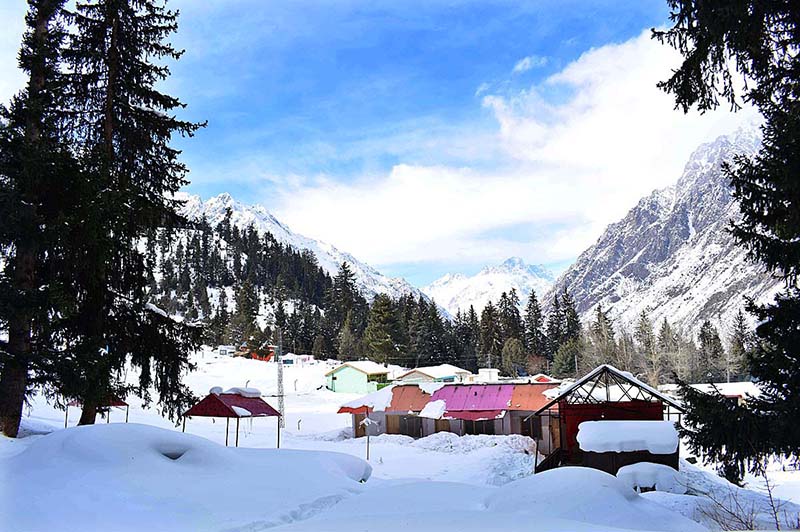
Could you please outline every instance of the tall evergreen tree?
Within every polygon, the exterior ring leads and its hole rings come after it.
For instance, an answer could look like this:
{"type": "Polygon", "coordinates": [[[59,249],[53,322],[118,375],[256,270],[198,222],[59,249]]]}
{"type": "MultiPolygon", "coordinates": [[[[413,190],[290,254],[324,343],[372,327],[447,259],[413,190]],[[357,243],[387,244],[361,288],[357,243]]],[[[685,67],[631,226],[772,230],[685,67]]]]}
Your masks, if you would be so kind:
{"type": "Polygon", "coordinates": [[[705,321],[702,325],[698,337],[698,361],[696,378],[698,382],[714,382],[719,380],[721,369],[724,365],[725,353],[717,330],[709,321],[705,321]]]}
{"type": "Polygon", "coordinates": [[[742,377],[746,367],[748,353],[750,350],[751,334],[744,314],[740,309],[734,318],[731,331],[724,370],[726,381],[738,380],[742,377]]]}
{"type": "Polygon", "coordinates": [[[794,420],[800,418],[800,327],[800,207],[800,97],[800,20],[795,3],[764,0],[741,0],[733,2],[701,2],[697,0],[668,0],[674,27],[653,33],[655,37],[677,49],[684,57],[683,63],[661,87],[675,97],[677,106],[686,112],[696,105],[701,111],[714,109],[722,100],[736,108],[739,95],[756,106],[764,118],[762,146],[754,159],[740,157],[726,169],[743,217],[732,228],[736,240],[757,260],[785,281],[785,290],[768,306],[749,305],[760,323],[756,329],[757,345],[748,359],[749,373],[760,383],[761,397],[744,405],[733,405],[722,397],[702,394],[687,386],[681,387],[689,410],[685,420],[696,429],[687,432],[693,450],[738,469],[741,475],[746,465],[758,470],[770,453],[800,456],[800,429],[794,420]],[[741,94],[736,93],[736,79],[748,79],[741,94]]]}
{"type": "Polygon", "coordinates": [[[535,291],[531,290],[525,311],[525,318],[524,322],[525,334],[525,341],[528,352],[533,355],[539,357],[544,356],[547,351],[547,339],[544,330],[544,318],[535,291]]]}
{"type": "Polygon", "coordinates": [[[503,345],[508,339],[515,338],[521,340],[524,338],[524,330],[522,320],[519,311],[519,299],[515,289],[512,288],[509,293],[503,292],[498,303],[497,309],[501,331],[503,345]]]}
{"type": "Polygon", "coordinates": [[[377,294],[370,309],[368,324],[364,334],[364,338],[368,356],[377,362],[384,363],[396,362],[400,352],[398,341],[400,334],[400,326],[398,317],[391,298],[384,294],[377,294]]]}
{"type": "Polygon", "coordinates": [[[0,345],[0,430],[7,436],[16,437],[28,384],[29,369],[52,343],[41,335],[55,297],[46,275],[45,258],[54,253],[54,243],[58,238],[62,209],[69,207],[58,203],[68,199],[75,168],[62,134],[64,79],[61,73],[61,48],[64,37],[63,0],[31,0],[26,18],[26,29],[18,58],[20,68],[28,75],[27,86],[13,100],[8,108],[0,108],[0,213],[0,256],[3,266],[0,276],[0,326],[7,330],[7,341],[0,345]]]}
{"type": "Polygon", "coordinates": [[[657,341],[653,329],[652,323],[644,310],[640,314],[636,327],[634,335],[642,360],[647,381],[650,385],[655,387],[662,383],[663,366],[662,361],[662,354],[657,347],[657,341]]]}
{"type": "Polygon", "coordinates": [[[259,306],[259,300],[257,292],[249,281],[245,280],[238,288],[235,295],[236,308],[229,322],[227,336],[238,345],[245,343],[251,343],[251,337],[255,336],[257,332],[256,315],[257,317],[259,306]]]}
{"type": "Polygon", "coordinates": [[[564,340],[565,328],[564,314],[558,294],[554,294],[553,304],[547,319],[548,355],[551,361],[564,340]]]}
{"type": "Polygon", "coordinates": [[[349,310],[342,325],[338,338],[338,342],[339,360],[343,361],[352,360],[356,360],[359,358],[358,339],[353,328],[353,311],[349,310]]]}
{"type": "Polygon", "coordinates": [[[168,144],[175,134],[192,135],[201,125],[182,121],[168,114],[184,105],[177,99],[156,90],[155,85],[169,76],[168,67],[160,62],[164,59],[177,59],[181,56],[165,39],[177,29],[176,14],[150,0],[100,0],[77,4],[72,20],[75,31],[65,52],[71,74],[69,89],[75,119],[72,125],[83,172],[81,200],[75,207],[74,216],[82,222],[71,225],[75,247],[65,266],[75,265],[75,272],[63,268],[75,290],[75,310],[63,323],[62,332],[73,356],[57,385],[63,395],[83,402],[80,424],[94,423],[96,411],[109,397],[130,391],[114,376],[129,360],[141,368],[139,385],[135,390],[147,400],[151,383],[156,385],[160,403],[167,415],[176,415],[193,397],[180,379],[189,364],[188,353],[197,346],[201,330],[152,310],[146,298],[145,256],[136,248],[141,239],[155,236],[157,226],[168,230],[184,222],[177,213],[179,202],[172,197],[185,183],[186,166],[178,160],[179,152],[168,144]]]}
{"type": "Polygon", "coordinates": [[[496,307],[489,301],[485,306],[482,312],[480,322],[480,342],[479,365],[485,365],[485,367],[498,368],[500,363],[503,345],[502,331],[496,307]]]}
{"type": "Polygon", "coordinates": [[[524,346],[521,340],[517,338],[509,338],[504,345],[501,354],[501,368],[506,375],[513,377],[519,377],[527,374],[527,358],[524,346]]]}

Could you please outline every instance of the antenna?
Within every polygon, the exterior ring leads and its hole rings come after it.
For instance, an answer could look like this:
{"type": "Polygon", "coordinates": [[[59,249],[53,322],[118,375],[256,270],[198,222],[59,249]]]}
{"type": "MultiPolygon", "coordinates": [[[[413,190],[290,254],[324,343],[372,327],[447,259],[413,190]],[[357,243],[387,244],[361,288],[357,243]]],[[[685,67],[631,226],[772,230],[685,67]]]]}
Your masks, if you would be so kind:
{"type": "Polygon", "coordinates": [[[279,327],[278,332],[278,340],[276,360],[277,364],[277,386],[278,406],[278,410],[280,414],[279,423],[280,428],[285,428],[284,409],[284,395],[283,372],[283,366],[281,358],[282,352],[282,331],[279,327]]]}

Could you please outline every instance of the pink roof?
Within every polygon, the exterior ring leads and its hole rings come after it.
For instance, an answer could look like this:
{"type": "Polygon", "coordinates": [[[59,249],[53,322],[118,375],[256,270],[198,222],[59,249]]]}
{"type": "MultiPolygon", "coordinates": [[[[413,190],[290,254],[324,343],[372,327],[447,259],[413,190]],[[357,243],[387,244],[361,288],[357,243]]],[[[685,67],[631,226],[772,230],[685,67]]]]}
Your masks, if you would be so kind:
{"type": "Polygon", "coordinates": [[[489,384],[487,385],[447,385],[434,392],[431,397],[432,401],[441,400],[445,401],[447,411],[451,412],[468,410],[477,411],[508,410],[514,389],[514,384],[489,384]]]}

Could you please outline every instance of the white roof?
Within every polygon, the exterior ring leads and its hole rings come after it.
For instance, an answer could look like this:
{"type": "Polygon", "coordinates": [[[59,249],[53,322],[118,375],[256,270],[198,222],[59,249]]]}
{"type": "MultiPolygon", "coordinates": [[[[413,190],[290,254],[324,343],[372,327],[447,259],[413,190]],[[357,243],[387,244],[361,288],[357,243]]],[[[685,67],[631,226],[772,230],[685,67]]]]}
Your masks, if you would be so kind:
{"type": "Polygon", "coordinates": [[[384,366],[371,361],[350,361],[352,362],[347,362],[338,366],[326,374],[327,375],[338,371],[346,366],[351,367],[368,375],[381,374],[388,374],[389,370],[384,366]]]}
{"type": "Polygon", "coordinates": [[[470,374],[470,372],[461,368],[448,364],[442,364],[437,366],[419,367],[411,370],[398,377],[402,379],[402,378],[414,372],[420,372],[432,378],[444,378],[461,374],[470,374]]]}
{"type": "MultiPolygon", "coordinates": [[[[715,393],[713,387],[716,387],[723,396],[730,397],[740,397],[745,398],[749,396],[754,397],[758,397],[761,393],[760,389],[755,383],[747,381],[748,382],[715,383],[712,385],[707,383],[703,384],[690,384],[691,387],[703,392],[711,394],[715,393]]],[[[677,392],[678,388],[677,384],[667,384],[658,388],[669,393],[673,393],[677,392]]]]}

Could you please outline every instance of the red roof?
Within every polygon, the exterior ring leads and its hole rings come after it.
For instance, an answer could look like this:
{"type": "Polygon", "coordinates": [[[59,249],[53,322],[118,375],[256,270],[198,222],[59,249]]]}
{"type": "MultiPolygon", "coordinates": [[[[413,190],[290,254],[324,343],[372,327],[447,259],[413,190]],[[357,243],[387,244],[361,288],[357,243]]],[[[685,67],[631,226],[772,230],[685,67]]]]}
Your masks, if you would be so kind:
{"type": "Polygon", "coordinates": [[[516,384],[513,391],[509,408],[510,410],[527,411],[535,411],[546,405],[550,399],[543,394],[546,390],[558,387],[558,384],[548,383],[533,383],[529,384],[516,384]]]}
{"type": "Polygon", "coordinates": [[[190,417],[194,416],[203,417],[222,417],[235,418],[280,416],[280,413],[259,397],[247,397],[237,394],[226,393],[222,394],[210,394],[184,413],[184,417],[190,417]],[[234,406],[249,411],[251,415],[240,414],[235,411],[234,406]]]}
{"type": "MultiPolygon", "coordinates": [[[[115,397],[103,402],[104,403],[97,406],[101,407],[117,407],[130,406],[123,400],[115,397]]],[[[77,407],[81,407],[82,403],[78,400],[73,400],[68,403],[68,406],[77,407]]]]}
{"type": "Polygon", "coordinates": [[[422,390],[416,385],[409,385],[407,386],[395,386],[392,390],[392,399],[390,404],[386,411],[389,412],[420,412],[431,399],[430,395],[422,390]]]}

